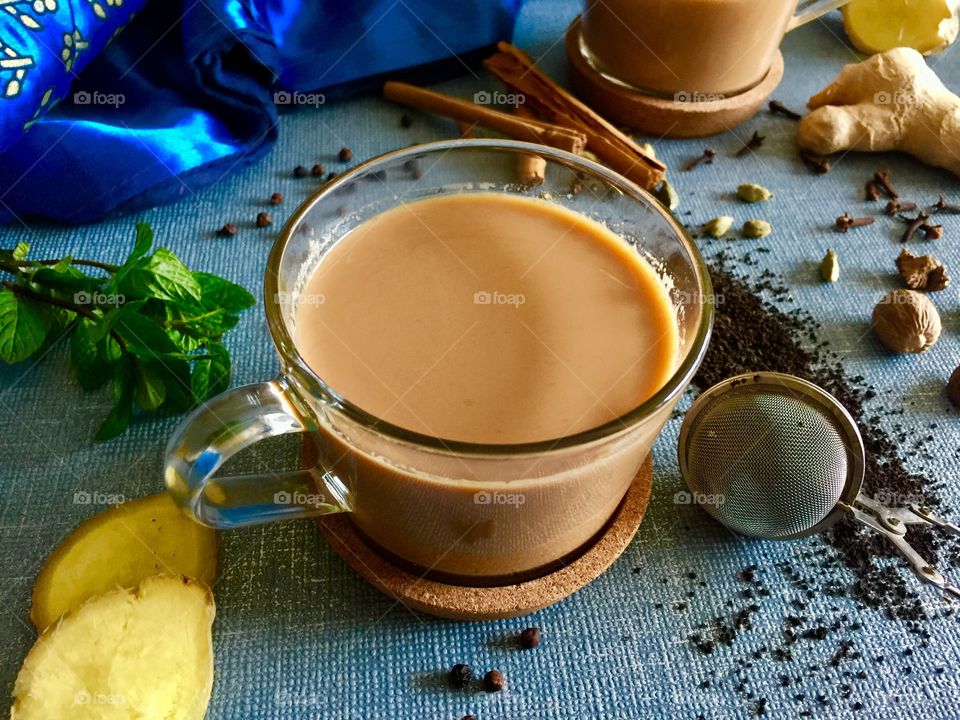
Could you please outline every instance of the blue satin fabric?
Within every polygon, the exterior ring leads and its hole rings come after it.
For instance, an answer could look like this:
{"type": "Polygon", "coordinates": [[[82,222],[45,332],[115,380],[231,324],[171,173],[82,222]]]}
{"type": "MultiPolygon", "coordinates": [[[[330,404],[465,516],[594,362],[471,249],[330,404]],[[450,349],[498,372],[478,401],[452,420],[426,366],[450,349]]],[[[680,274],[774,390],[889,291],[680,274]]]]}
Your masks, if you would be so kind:
{"type": "Polygon", "coordinates": [[[277,111],[320,102],[317,91],[323,91],[323,100],[370,86],[383,74],[447,60],[447,67],[457,68],[462,56],[510,37],[521,0],[157,0],[0,0],[0,223],[39,217],[67,222],[90,222],[114,210],[128,210],[176,200],[263,156],[277,136],[277,111]]]}

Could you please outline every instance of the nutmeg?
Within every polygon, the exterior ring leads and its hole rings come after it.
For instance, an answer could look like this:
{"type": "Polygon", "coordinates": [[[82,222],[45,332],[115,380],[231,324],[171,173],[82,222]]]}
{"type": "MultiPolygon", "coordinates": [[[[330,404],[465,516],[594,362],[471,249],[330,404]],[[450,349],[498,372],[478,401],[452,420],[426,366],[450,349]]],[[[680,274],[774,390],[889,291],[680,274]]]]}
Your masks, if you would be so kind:
{"type": "Polygon", "coordinates": [[[916,353],[923,352],[934,344],[939,337],[942,329],[940,317],[934,305],[924,294],[908,289],[897,289],[884,296],[874,309],[872,316],[872,326],[881,341],[891,350],[898,353],[916,353]]]}

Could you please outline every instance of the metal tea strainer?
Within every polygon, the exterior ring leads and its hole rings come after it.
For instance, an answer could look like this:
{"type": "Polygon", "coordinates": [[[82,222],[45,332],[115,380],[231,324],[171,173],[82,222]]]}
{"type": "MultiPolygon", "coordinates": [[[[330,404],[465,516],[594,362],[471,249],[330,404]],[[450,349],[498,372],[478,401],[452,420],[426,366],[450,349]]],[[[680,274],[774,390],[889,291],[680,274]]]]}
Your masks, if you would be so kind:
{"type": "Polygon", "coordinates": [[[929,508],[917,505],[892,509],[860,493],[864,475],[864,444],[854,421],[840,402],[820,387],[796,377],[778,372],[748,373],[725,380],[702,393],[688,410],[680,431],[678,450],[680,469],[696,503],[725,526],[741,534],[762,539],[792,539],[820,533],[845,514],[888,538],[909,563],[919,578],[960,599],[960,589],[949,582],[905,541],[906,525],[920,523],[938,527],[951,534],[960,535],[960,527],[932,513],[929,508]]]}

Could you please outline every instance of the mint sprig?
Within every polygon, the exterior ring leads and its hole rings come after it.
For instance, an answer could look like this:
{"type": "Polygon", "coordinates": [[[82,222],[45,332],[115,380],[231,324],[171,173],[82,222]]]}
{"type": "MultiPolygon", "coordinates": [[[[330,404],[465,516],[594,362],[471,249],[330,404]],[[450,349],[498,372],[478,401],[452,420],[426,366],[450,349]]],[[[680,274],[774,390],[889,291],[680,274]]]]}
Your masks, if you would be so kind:
{"type": "Polygon", "coordinates": [[[231,357],[222,342],[223,335],[237,324],[241,313],[256,303],[249,291],[215,274],[190,271],[174,253],[162,246],[153,250],[153,231],[147,223],[139,223],[133,250],[120,265],[74,258],[29,260],[29,245],[20,242],[13,250],[0,250],[0,360],[11,365],[33,357],[66,334],[70,335],[69,365],[81,386],[90,391],[110,384],[114,405],[96,433],[96,439],[102,441],[118,436],[127,427],[136,410],[157,413],[181,413],[225,390],[230,383],[231,357]]]}

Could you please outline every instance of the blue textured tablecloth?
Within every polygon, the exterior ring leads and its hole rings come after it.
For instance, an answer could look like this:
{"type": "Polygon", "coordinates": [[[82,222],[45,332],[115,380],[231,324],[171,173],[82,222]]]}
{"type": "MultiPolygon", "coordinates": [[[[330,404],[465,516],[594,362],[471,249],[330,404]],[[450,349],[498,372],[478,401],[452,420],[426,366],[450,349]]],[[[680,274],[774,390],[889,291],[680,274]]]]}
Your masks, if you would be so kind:
{"type": "MultiPolygon", "coordinates": [[[[955,616],[929,622],[930,647],[920,647],[905,625],[839,597],[815,599],[806,614],[849,612],[863,627],[852,636],[862,657],[829,667],[837,642],[800,641],[794,662],[739,664],[744,655],[781,638],[784,607],[794,592],[774,568],[779,559],[809,566],[802,553],[824,546],[818,539],[781,543],[736,540],[694,507],[671,502],[681,485],[674,452],[679,420],[672,420],[654,448],[656,485],[648,516],[626,554],[602,578],[572,597],[527,619],[469,624],[417,615],[363,583],[325,544],[310,521],[301,521],[222,533],[222,576],[216,584],[216,678],[209,718],[459,718],[469,712],[480,718],[738,718],[756,711],[756,699],[767,697],[765,717],[793,718],[806,708],[816,717],[958,718],[960,634],[955,616]],[[686,639],[693,627],[727,610],[724,603],[744,589],[734,574],[755,563],[772,596],[762,599],[751,628],[707,657],[692,650],[686,639]],[[457,661],[504,671],[508,690],[490,695],[449,689],[442,673],[457,661]],[[535,651],[519,651],[502,639],[532,623],[544,628],[544,643],[535,651]],[[844,672],[867,672],[843,698],[844,672]],[[780,688],[779,674],[802,677],[788,689],[780,688]]],[[[740,221],[762,213],[777,228],[753,273],[769,268],[783,274],[797,301],[825,325],[822,333],[843,355],[847,369],[877,384],[881,401],[907,409],[900,422],[919,428],[937,421],[929,460],[911,460],[947,480],[946,499],[960,510],[957,470],[958,419],[943,395],[944,382],[960,359],[958,284],[934,296],[945,324],[937,347],[921,356],[891,357],[868,331],[869,312],[880,295],[899,284],[892,270],[898,230],[892,222],[840,236],[831,231],[833,218],[862,205],[863,182],[879,165],[889,165],[904,195],[929,203],[944,189],[956,199],[957,179],[903,157],[844,156],[824,177],[814,177],[796,158],[793,123],[763,113],[734,132],[708,141],[655,141],[693,223],[725,212],[740,221]],[[742,181],[761,182],[777,195],[760,210],[736,204],[731,191],[742,181]],[[837,286],[818,282],[816,266],[828,246],[836,247],[844,271],[837,286]],[[710,144],[723,155],[716,163],[685,174],[676,169],[710,144]],[[768,137],[759,153],[736,161],[727,157],[756,129],[768,137]]],[[[74,493],[93,490],[133,497],[161,490],[160,454],[177,419],[142,420],[115,442],[95,446],[90,439],[110,403],[106,394],[87,394],[65,377],[67,348],[62,342],[39,361],[0,370],[0,694],[8,698],[20,662],[36,637],[27,617],[32,582],[47,553],[75,524],[101,508],[74,503],[74,493]]],[[[1,229],[2,247],[26,240],[44,254],[118,259],[130,244],[134,220],[150,221],[161,243],[172,248],[193,267],[226,275],[257,291],[275,229],[256,230],[252,220],[274,190],[288,197],[276,215],[289,211],[317,185],[313,179],[292,180],[291,168],[320,161],[336,170],[338,148],[350,146],[358,160],[415,141],[451,137],[457,129],[447,122],[418,116],[409,130],[399,126],[401,110],[372,96],[283,117],[279,145],[265,160],[169,207],[82,228],[39,226],[1,229]],[[225,221],[237,221],[241,231],[232,239],[213,234],[225,221]]],[[[797,108],[857,56],[848,46],[836,17],[797,30],[785,40],[786,75],[776,97],[797,108]]],[[[564,76],[561,36],[577,4],[540,1],[525,8],[515,41],[543,59],[544,70],[564,76]]],[[[235,385],[270,378],[279,366],[261,314],[253,310],[227,338],[236,359],[235,385]]],[[[960,217],[944,217],[945,238],[932,246],[949,269],[960,273],[960,217]]],[[[481,71],[441,87],[464,98],[499,85],[481,71]]],[[[957,49],[930,60],[949,86],[960,89],[957,49]]],[[[261,453],[261,462],[292,461],[290,445],[261,453]]],[[[943,602],[925,590],[924,602],[933,611],[943,602]]]]}

